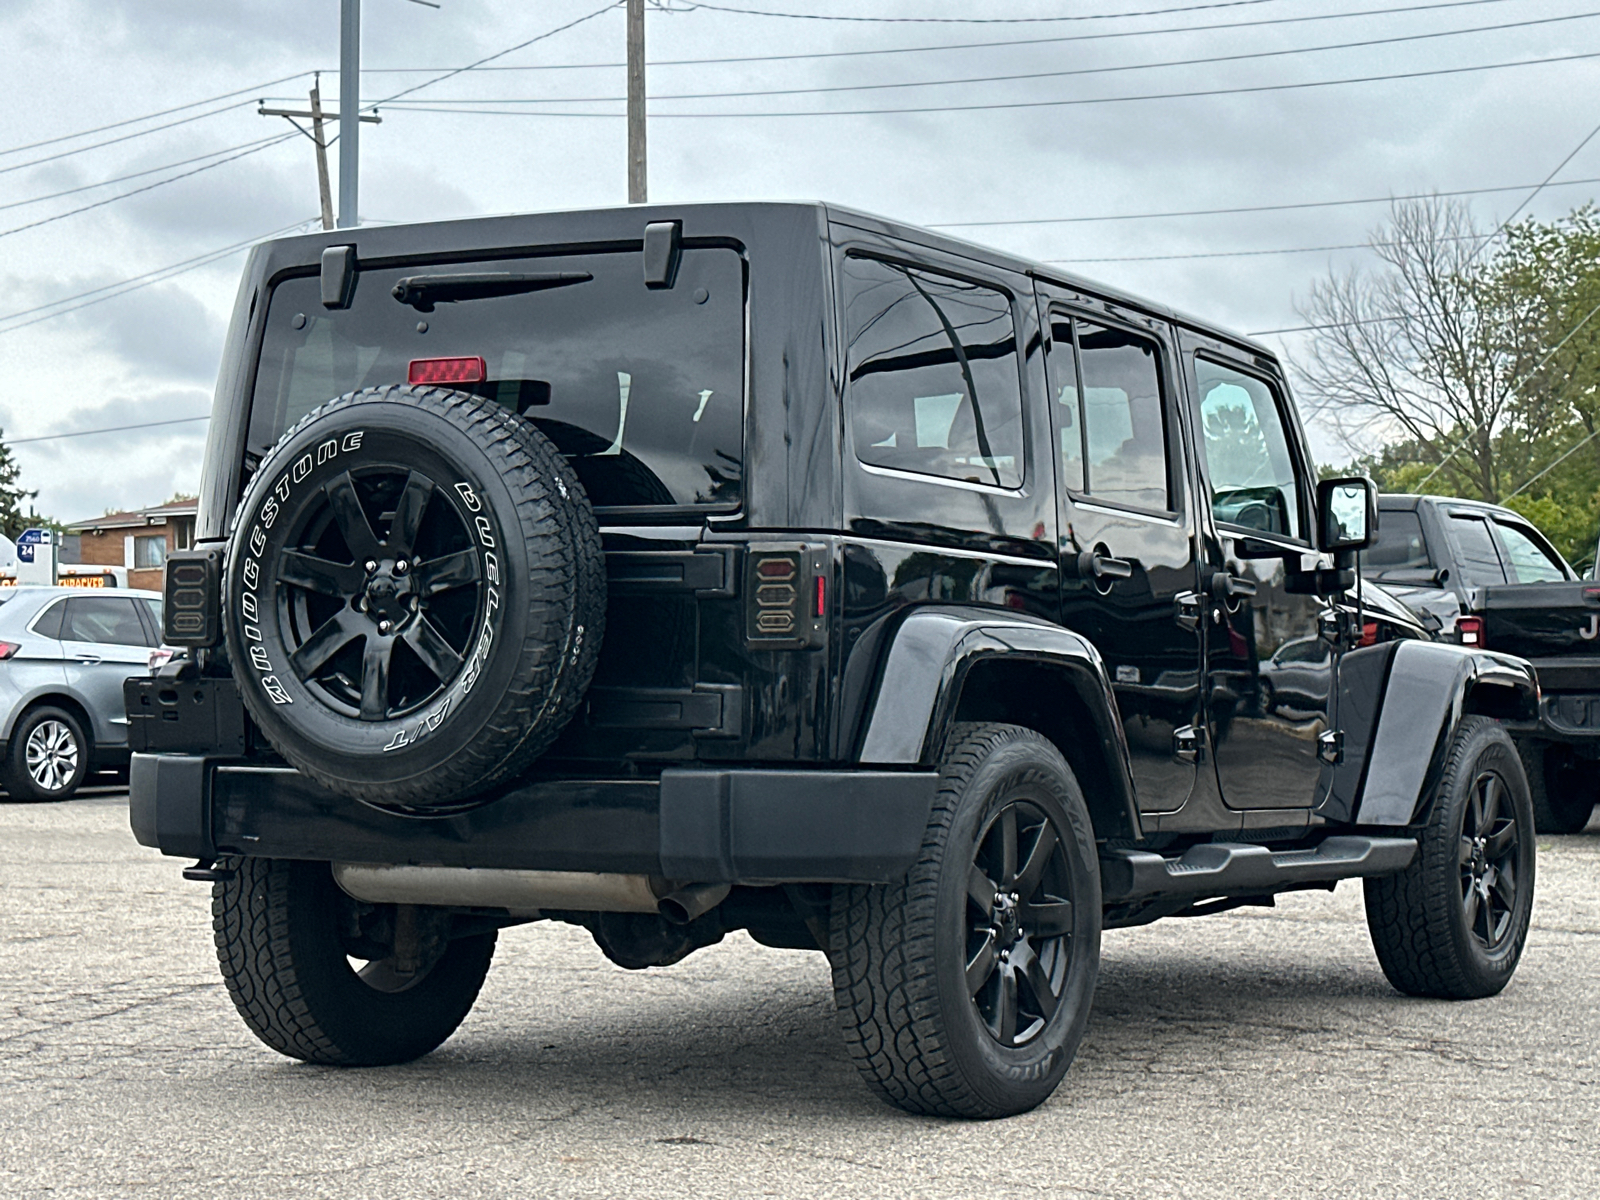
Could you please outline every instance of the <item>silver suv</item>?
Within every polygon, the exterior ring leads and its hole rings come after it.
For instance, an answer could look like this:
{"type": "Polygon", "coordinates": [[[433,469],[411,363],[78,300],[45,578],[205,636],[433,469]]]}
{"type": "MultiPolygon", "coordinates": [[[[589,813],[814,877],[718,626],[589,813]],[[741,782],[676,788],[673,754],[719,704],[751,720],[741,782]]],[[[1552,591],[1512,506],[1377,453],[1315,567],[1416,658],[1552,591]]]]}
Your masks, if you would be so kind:
{"type": "Polygon", "coordinates": [[[122,691],[124,679],[147,670],[152,649],[160,644],[161,597],[155,592],[107,588],[22,587],[0,589],[0,775],[12,799],[61,800],[72,796],[90,771],[127,764],[127,722],[122,691]]]}

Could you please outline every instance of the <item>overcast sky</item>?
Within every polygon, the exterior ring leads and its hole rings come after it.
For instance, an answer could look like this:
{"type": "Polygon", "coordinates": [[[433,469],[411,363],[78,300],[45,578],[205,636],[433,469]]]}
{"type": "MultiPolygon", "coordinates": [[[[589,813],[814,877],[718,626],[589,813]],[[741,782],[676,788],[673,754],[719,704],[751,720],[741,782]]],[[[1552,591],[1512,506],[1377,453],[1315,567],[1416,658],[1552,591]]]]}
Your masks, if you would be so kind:
{"type": "MultiPolygon", "coordinates": [[[[822,16],[924,17],[924,21],[865,22],[651,8],[647,20],[651,201],[822,198],[925,224],[1030,221],[1373,198],[1437,190],[1516,188],[1470,197],[1485,229],[1509,214],[1600,121],[1600,50],[1600,1],[1573,0],[994,0],[978,5],[951,0],[730,0],[727,6],[822,16]],[[672,97],[904,83],[916,86],[715,98],[672,97]],[[668,60],[813,55],[776,61],[668,65],[668,60]],[[1397,75],[1410,78],[1290,88],[1280,86],[1397,75]],[[1224,90],[1232,94],[1054,104],[1224,90]],[[1228,56],[1232,61],[1102,70],[1228,56]],[[870,115],[763,116],[867,109],[870,115]],[[980,15],[988,24],[928,21],[980,15]]],[[[21,439],[206,414],[242,251],[98,304],[44,306],[220,251],[317,215],[312,143],[299,136],[167,184],[224,153],[289,129],[254,112],[256,95],[300,107],[311,72],[322,68],[325,103],[338,99],[338,0],[7,0],[0,8],[0,44],[9,77],[0,119],[0,421],[41,511],[66,521],[154,503],[197,487],[205,422],[35,442],[21,439]],[[84,131],[239,89],[246,95],[81,137],[84,131]],[[18,228],[122,195],[87,212],[18,228]]],[[[362,132],[362,217],[397,222],[624,202],[624,16],[619,6],[491,64],[419,90],[362,132]]],[[[1074,270],[1251,332],[1298,325],[1295,303],[1329,269],[1373,262],[1366,250],[1277,251],[1361,243],[1385,214],[1382,203],[1247,214],[964,226],[951,231],[1041,259],[1079,261],[1074,270]]],[[[596,11],[602,0],[441,0],[437,9],[404,0],[364,0],[363,99],[377,101],[442,74],[596,11]]],[[[1591,198],[1594,186],[1550,186],[1527,210],[1551,218],[1591,198]]],[[[1600,136],[1555,181],[1600,177],[1600,136]]],[[[1320,458],[1343,452],[1313,429],[1320,458]]],[[[1295,335],[1271,339],[1292,353],[1295,335]]]]}

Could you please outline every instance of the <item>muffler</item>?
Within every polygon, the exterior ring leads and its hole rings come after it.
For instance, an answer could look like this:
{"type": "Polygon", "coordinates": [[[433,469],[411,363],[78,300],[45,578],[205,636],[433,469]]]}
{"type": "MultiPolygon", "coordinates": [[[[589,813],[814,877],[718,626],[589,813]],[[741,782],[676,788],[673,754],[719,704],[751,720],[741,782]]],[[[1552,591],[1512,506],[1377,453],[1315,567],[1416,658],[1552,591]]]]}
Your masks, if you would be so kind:
{"type": "Polygon", "coordinates": [[[698,884],[678,889],[660,898],[657,909],[663,918],[675,925],[687,925],[717,906],[727,897],[732,887],[727,884],[698,884]]]}

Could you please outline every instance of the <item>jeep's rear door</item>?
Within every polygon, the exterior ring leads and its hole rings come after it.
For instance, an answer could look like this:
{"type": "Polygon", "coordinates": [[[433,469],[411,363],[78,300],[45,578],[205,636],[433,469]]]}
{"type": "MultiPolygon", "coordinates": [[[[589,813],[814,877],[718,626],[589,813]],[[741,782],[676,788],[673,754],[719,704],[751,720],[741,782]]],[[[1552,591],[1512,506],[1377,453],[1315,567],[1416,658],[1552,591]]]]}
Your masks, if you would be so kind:
{"type": "Polygon", "coordinates": [[[1194,548],[1196,509],[1186,479],[1178,406],[1181,395],[1175,350],[1165,323],[1118,312],[1099,302],[1041,282],[1039,288],[1047,332],[1047,361],[1060,510],[1062,623],[1091,639],[1106,661],[1126,735],[1139,806],[1144,814],[1181,810],[1193,790],[1202,753],[1201,640],[1194,548]]]}

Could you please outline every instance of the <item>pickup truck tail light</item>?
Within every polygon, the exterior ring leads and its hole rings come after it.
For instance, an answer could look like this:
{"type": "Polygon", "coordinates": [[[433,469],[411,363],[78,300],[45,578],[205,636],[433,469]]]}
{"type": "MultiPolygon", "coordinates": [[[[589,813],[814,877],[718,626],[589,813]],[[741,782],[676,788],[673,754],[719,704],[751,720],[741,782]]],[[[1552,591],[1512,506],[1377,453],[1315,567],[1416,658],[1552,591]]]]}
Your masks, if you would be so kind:
{"type": "Polygon", "coordinates": [[[1456,629],[1459,640],[1462,645],[1481,648],[1485,645],[1484,632],[1484,618],[1476,616],[1463,616],[1457,620],[1456,629]]]}
{"type": "Polygon", "coordinates": [[[11,659],[21,648],[18,644],[0,641],[0,661],[11,659]]]}
{"type": "Polygon", "coordinates": [[[167,645],[193,648],[215,646],[220,640],[221,579],[223,551],[219,548],[172,552],[167,559],[164,579],[163,640],[167,645]]]}

